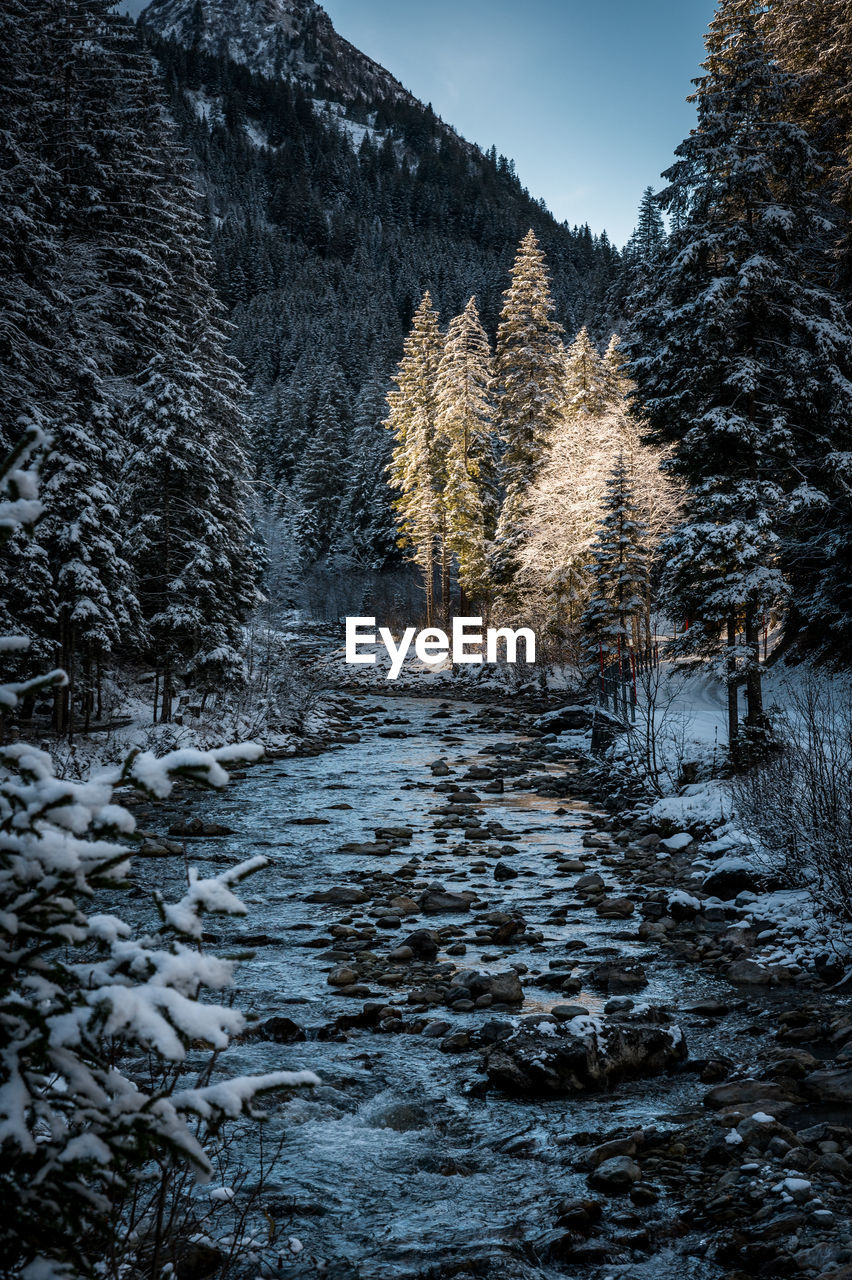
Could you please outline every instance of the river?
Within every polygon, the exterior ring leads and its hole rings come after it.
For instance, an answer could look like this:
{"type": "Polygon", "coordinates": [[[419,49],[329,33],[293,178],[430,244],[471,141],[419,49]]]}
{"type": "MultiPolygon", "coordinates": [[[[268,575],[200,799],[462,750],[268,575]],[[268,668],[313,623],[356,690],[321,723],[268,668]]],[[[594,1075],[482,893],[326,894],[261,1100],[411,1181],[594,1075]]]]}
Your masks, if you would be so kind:
{"type": "MultiPolygon", "coordinates": [[[[593,963],[612,956],[642,962],[650,982],[635,1000],[674,1010],[720,996],[731,1000],[731,988],[695,965],[680,965],[671,951],[638,939],[636,920],[607,921],[574,894],[560,863],[576,858],[604,875],[614,894],[621,890],[619,850],[583,845],[596,826],[587,801],[537,796],[507,775],[505,792],[485,794],[481,783],[461,781],[469,766],[511,764],[523,755],[523,730],[480,718],[471,704],[364,696],[351,722],[359,738],[323,754],[258,766],[220,795],[183,795],[156,819],[198,815],[233,828],[235,835],[191,843],[192,860],[212,872],[223,862],[263,853],[270,865],[243,886],[249,918],[210,925],[217,952],[247,950],[237,975],[237,1004],[254,1020],[286,1016],[305,1029],[307,1040],[289,1045],[253,1038],[234,1044],[220,1060],[223,1073],[238,1074],[306,1067],[316,1072],[323,1084],[270,1105],[269,1138],[285,1135],[283,1154],[262,1195],[278,1274],[366,1280],[461,1275],[517,1280],[579,1274],[604,1277],[713,1277],[724,1274],[687,1237],[651,1250],[641,1246],[649,1216],[659,1223],[676,1215],[678,1204],[658,1182],[658,1203],[642,1209],[623,1196],[608,1205],[606,1248],[576,1271],[550,1245],[558,1202],[590,1194],[579,1156],[590,1141],[639,1128],[673,1132],[700,1109],[705,1087],[694,1069],[621,1084],[611,1091],[551,1100],[518,1100],[484,1088],[477,1052],[444,1052],[444,1036],[356,1027],[344,1034],[328,1031],[341,1014],[358,1014],[366,1000],[397,1007],[404,1022],[414,1017],[404,986],[373,983],[364,999],[351,999],[327,983],[328,973],[362,950],[384,956],[414,929],[454,927],[467,950],[462,959],[440,953],[438,963],[495,973],[514,965],[524,979],[524,1006],[506,1011],[434,1009],[421,1011],[420,1024],[440,1018],[452,1031],[480,1027],[492,1016],[512,1023],[569,1001],[600,1012],[610,997],[585,981],[593,963]],[[499,834],[459,843],[458,829],[436,826],[447,798],[429,768],[441,756],[449,762],[451,784],[480,789],[474,811],[499,834]],[[401,889],[414,896],[433,885],[480,895],[473,911],[376,923],[388,915],[386,900],[401,889]],[[385,899],[349,906],[305,901],[318,890],[355,885],[378,872],[391,876],[385,899]],[[413,829],[410,844],[386,856],[340,852],[341,845],[375,840],[374,831],[402,824],[413,829]],[[528,931],[504,946],[483,940],[483,918],[494,909],[524,915],[528,931]],[[567,997],[536,983],[576,960],[581,990],[567,997]],[[335,923],[355,932],[341,942],[328,933],[335,923]],[[495,881],[497,862],[518,874],[495,881]]],[[[717,1021],[684,1012],[677,1016],[694,1061],[719,1054],[717,1021]]],[[[755,1053],[754,1009],[737,1002],[725,1025],[726,1053],[755,1053]]],[[[183,866],[175,859],[149,864],[161,887],[179,892],[183,866]]],[[[545,767],[569,781],[575,766],[569,755],[545,767]]],[[[683,1178],[701,1179],[687,1159],[683,1178]]]]}

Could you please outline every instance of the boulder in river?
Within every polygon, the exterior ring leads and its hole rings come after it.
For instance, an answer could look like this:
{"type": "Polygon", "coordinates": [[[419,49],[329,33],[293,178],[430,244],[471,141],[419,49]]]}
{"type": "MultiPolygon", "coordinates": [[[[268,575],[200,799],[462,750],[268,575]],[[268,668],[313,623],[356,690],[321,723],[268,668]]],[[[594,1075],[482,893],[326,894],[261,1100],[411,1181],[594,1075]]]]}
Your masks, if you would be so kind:
{"type": "Polygon", "coordinates": [[[811,1073],[805,1077],[804,1085],[808,1092],[822,1103],[839,1104],[847,1106],[852,1102],[852,1067],[843,1069],[816,1071],[811,1073]]]}
{"type": "Polygon", "coordinates": [[[470,893],[459,894],[447,891],[433,890],[427,890],[419,897],[419,905],[424,914],[438,914],[460,912],[468,912],[477,895],[470,893]]]}
{"type": "Polygon", "coordinates": [[[360,904],[368,901],[369,895],[362,889],[351,886],[336,886],[327,890],[315,892],[307,897],[306,901],[312,903],[338,904],[351,905],[360,904]]]}
{"type": "MultiPolygon", "coordinates": [[[[448,997],[451,1004],[460,999],[469,999],[477,1003],[484,997],[491,997],[491,1001],[503,1004],[521,1004],[524,998],[522,986],[516,970],[511,970],[494,974],[485,973],[473,970],[465,970],[454,975],[448,997]]],[[[478,1006],[482,1008],[489,1006],[484,1002],[478,1006]]]]}
{"type": "Polygon", "coordinates": [[[305,1041],[307,1037],[305,1031],[291,1019],[284,1016],[274,1016],[250,1029],[252,1037],[276,1042],[282,1044],[290,1044],[305,1041]]]}
{"type": "Polygon", "coordinates": [[[204,822],[197,816],[187,820],[178,820],[169,827],[169,834],[182,837],[219,837],[233,834],[233,829],[223,824],[204,822]]]}
{"type": "Polygon", "coordinates": [[[641,1171],[639,1165],[629,1156],[623,1155],[613,1157],[604,1161],[588,1175],[588,1181],[590,1186],[607,1194],[616,1194],[628,1192],[633,1185],[641,1179],[641,1171]]]}
{"type": "Polygon", "coordinates": [[[593,1017],[578,1017],[561,1025],[548,1021],[536,1026],[522,1025],[513,1035],[486,1051],[485,1067],[490,1083],[510,1094],[523,1097],[555,1097],[608,1088],[623,1078],[656,1075],[674,1068],[687,1057],[686,1045],[680,1027],[633,1021],[604,1022],[593,1017]]]}
{"type": "Polygon", "coordinates": [[[610,991],[640,990],[648,984],[647,976],[642,965],[637,962],[622,960],[606,961],[595,967],[589,975],[590,980],[594,985],[610,991]]]}
{"type": "Polygon", "coordinates": [[[635,910],[635,903],[627,897],[614,897],[605,899],[597,905],[596,911],[599,916],[608,919],[627,919],[635,910]]]}
{"type": "Polygon", "coordinates": [[[439,941],[436,935],[430,931],[425,930],[417,930],[402,941],[401,946],[410,949],[418,959],[432,960],[437,956],[439,948],[439,941]]]}

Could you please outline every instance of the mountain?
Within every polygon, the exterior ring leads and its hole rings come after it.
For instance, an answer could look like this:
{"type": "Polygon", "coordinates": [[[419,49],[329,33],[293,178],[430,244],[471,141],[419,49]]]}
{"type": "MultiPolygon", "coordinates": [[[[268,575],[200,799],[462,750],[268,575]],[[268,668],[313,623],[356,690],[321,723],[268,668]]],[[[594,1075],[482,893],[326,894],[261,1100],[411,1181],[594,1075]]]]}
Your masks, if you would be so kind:
{"type": "Polygon", "coordinates": [[[369,573],[400,565],[385,476],[390,440],[382,425],[389,381],[415,308],[428,287],[446,324],[475,293],[486,329],[493,336],[511,261],[520,238],[533,227],[548,258],[559,319],[569,338],[584,324],[600,339],[613,327],[606,303],[620,272],[620,256],[605,237],[559,222],[521,186],[510,159],[468,143],[384,69],[339,36],[324,10],[312,0],[152,0],[138,26],[165,79],[170,112],[191,155],[206,205],[220,293],[234,326],[233,347],[254,393],[252,412],[259,491],[273,498],[265,518],[274,587],[295,597],[308,576],[328,585],[344,564],[361,591],[375,588],[369,573]]]}
{"type": "Polygon", "coordinates": [[[145,12],[144,23],[163,38],[174,40],[204,53],[242,64],[255,74],[274,80],[287,77],[312,89],[321,88],[329,98],[342,103],[358,98],[404,100],[416,106],[417,100],[385,69],[338,35],[325,11],[312,0],[266,0],[262,3],[234,3],[230,0],[207,0],[203,4],[190,0],[155,0],[145,12]]]}

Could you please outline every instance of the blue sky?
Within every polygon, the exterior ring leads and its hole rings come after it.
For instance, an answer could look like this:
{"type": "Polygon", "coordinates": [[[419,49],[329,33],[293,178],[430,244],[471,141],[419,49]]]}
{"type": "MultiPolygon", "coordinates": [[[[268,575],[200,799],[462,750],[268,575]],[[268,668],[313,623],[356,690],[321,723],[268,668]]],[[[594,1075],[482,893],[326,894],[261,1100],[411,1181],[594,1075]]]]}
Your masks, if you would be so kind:
{"type": "MultiPolygon", "coordinates": [[[[694,109],[684,101],[703,54],[702,38],[714,11],[712,0],[489,0],[323,0],[338,32],[380,63],[468,139],[514,158],[521,181],[560,218],[606,230],[620,246],[631,232],[644,186],[662,186],[659,176],[694,121],[694,109]]],[[[128,0],[137,12],[141,0],[128,0]]]]}

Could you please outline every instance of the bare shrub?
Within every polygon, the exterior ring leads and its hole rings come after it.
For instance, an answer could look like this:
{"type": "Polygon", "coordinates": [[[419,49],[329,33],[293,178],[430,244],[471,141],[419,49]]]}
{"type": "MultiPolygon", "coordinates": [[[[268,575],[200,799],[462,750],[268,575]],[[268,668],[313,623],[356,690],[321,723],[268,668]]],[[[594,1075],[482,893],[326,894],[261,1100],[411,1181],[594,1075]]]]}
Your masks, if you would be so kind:
{"type": "Polygon", "coordinates": [[[690,676],[680,669],[657,664],[636,672],[636,719],[623,739],[622,751],[647,781],[654,792],[660,796],[670,793],[685,779],[686,767],[694,762],[695,747],[690,732],[693,722],[693,715],[682,707],[682,698],[690,676]]]}
{"type": "Polygon", "coordinates": [[[784,708],[775,713],[778,748],[772,755],[730,783],[737,812],[772,858],[779,873],[790,886],[810,885],[818,902],[833,914],[852,922],[852,686],[848,679],[810,672],[787,688],[784,708]]]}

